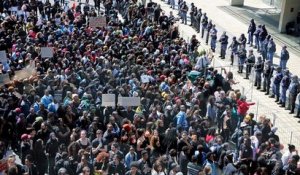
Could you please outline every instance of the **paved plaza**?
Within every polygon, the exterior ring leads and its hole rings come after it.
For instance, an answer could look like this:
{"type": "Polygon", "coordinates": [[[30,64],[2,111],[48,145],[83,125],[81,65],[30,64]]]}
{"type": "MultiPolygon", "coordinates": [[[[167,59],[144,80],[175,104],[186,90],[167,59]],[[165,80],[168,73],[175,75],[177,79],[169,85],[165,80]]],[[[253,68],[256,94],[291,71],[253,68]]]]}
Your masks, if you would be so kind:
{"type": "MultiPolygon", "coordinates": [[[[277,133],[286,149],[288,143],[294,143],[299,149],[300,145],[300,129],[298,119],[294,118],[294,114],[289,114],[289,111],[279,107],[274,98],[270,98],[262,92],[258,91],[253,85],[252,81],[246,80],[244,79],[245,75],[237,74],[237,65],[230,66],[229,52],[228,52],[225,60],[219,59],[219,51],[217,48],[215,55],[213,63],[212,61],[212,66],[217,67],[222,67],[229,71],[233,71],[236,82],[240,82],[233,88],[239,88],[247,96],[248,100],[257,103],[248,110],[255,114],[257,118],[262,115],[265,115],[270,118],[273,123],[278,129],[277,133]]],[[[226,30],[230,42],[233,35],[239,37],[241,33],[247,34],[248,24],[251,18],[251,14],[249,9],[261,8],[262,9],[272,9],[272,7],[266,5],[259,0],[245,0],[245,7],[243,8],[233,7],[229,6],[229,0],[203,0],[199,1],[189,0],[185,0],[189,6],[193,2],[195,6],[202,9],[202,12],[206,12],[209,19],[213,20],[213,24],[216,24],[219,37],[226,30]],[[240,15],[238,15],[239,11],[244,11],[248,12],[240,15]]],[[[277,52],[274,59],[274,64],[278,64],[280,51],[283,45],[287,45],[290,53],[290,58],[287,65],[292,74],[300,75],[300,71],[299,67],[300,63],[298,59],[300,47],[297,42],[297,38],[278,33],[275,27],[263,19],[259,18],[257,14],[254,13],[252,18],[256,20],[256,25],[266,23],[267,30],[274,38],[277,48],[277,52]]],[[[178,22],[180,34],[186,39],[190,39],[193,34],[197,35],[203,49],[208,49],[209,45],[205,45],[205,42],[195,30],[188,25],[184,25],[178,22]]],[[[159,0],[154,0],[154,2],[159,3],[167,15],[172,10],[174,15],[178,13],[177,9],[173,10],[166,2],[159,0]]],[[[254,55],[258,56],[259,55],[256,51],[254,55]]]]}

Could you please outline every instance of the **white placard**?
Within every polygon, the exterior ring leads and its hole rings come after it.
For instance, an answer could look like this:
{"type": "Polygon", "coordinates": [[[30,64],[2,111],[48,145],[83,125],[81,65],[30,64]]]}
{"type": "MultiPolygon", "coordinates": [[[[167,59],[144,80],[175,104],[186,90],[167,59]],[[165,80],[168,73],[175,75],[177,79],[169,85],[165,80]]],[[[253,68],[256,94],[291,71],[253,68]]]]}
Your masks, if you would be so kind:
{"type": "Polygon", "coordinates": [[[18,7],[16,6],[12,7],[11,8],[12,13],[13,12],[17,12],[18,11],[18,7]]]}
{"type": "Polygon", "coordinates": [[[141,78],[141,82],[144,83],[149,83],[150,81],[149,77],[146,75],[142,75],[141,78]]]}
{"type": "Polygon", "coordinates": [[[6,51],[2,50],[1,52],[0,50],[0,61],[2,64],[7,62],[7,56],[6,51]]]}
{"type": "Polygon", "coordinates": [[[50,47],[41,47],[41,57],[44,58],[52,58],[53,56],[53,49],[50,47]]]}
{"type": "Polygon", "coordinates": [[[101,106],[110,106],[115,107],[116,103],[115,94],[102,94],[102,102],[101,106]]]}
{"type": "Polygon", "coordinates": [[[140,106],[140,97],[118,97],[118,105],[121,106],[140,106]]]}

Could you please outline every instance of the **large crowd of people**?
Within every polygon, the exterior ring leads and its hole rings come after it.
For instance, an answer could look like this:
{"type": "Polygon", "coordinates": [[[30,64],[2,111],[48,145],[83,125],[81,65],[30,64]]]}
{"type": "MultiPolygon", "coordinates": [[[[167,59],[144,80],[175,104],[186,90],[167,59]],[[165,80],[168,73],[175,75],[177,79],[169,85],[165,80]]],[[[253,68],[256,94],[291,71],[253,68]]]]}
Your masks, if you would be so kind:
{"type": "MultiPolygon", "coordinates": [[[[168,16],[161,9],[159,4],[153,2],[119,1],[94,1],[95,6],[90,6],[88,2],[67,8],[64,0],[51,2],[19,0],[2,0],[0,4],[0,50],[7,53],[8,61],[1,61],[0,68],[3,75],[8,74],[11,78],[15,75],[21,75],[27,65],[34,64],[34,73],[27,77],[4,84],[0,90],[0,166],[1,174],[14,175],[87,175],[91,174],[102,175],[234,175],[299,174],[300,169],[298,165],[299,158],[297,150],[294,145],[288,145],[288,151],[282,154],[282,145],[268,116],[259,116],[257,122],[254,115],[248,112],[250,106],[256,104],[248,102],[246,97],[237,89],[233,89],[234,80],[232,72],[227,72],[225,76],[209,65],[213,57],[210,51],[199,51],[198,47],[200,43],[194,35],[190,41],[183,40],[178,30],[177,19],[171,12],[168,16]],[[102,106],[102,94],[113,94],[117,97],[140,97],[140,106],[102,106]],[[106,26],[93,28],[89,26],[89,17],[106,16],[106,26]],[[51,47],[54,51],[53,57],[41,58],[41,47],[51,47]],[[101,12],[103,4],[105,11],[101,12]]],[[[271,53],[267,52],[268,56],[255,58],[253,51],[246,52],[246,39],[243,34],[240,39],[234,38],[229,46],[232,52],[232,60],[239,58],[239,73],[243,72],[244,63],[247,62],[245,78],[249,78],[251,68],[255,69],[255,80],[257,88],[272,94],[284,105],[287,98],[282,94],[289,90],[289,101],[296,101],[298,90],[298,79],[295,75],[290,79],[290,73],[285,70],[284,63],[277,69],[272,64],[271,53]],[[271,76],[274,80],[271,87],[271,76]],[[272,75],[275,68],[276,74],[272,75]]],[[[215,53],[217,41],[221,43],[221,58],[225,59],[228,42],[228,37],[225,32],[218,38],[216,26],[199,10],[195,6],[192,14],[199,12],[191,20],[191,24],[211,45],[211,51],[215,53]]],[[[187,24],[188,7],[184,1],[179,1],[179,13],[183,23],[187,24]]],[[[175,0],[169,0],[172,9],[176,7],[175,0]]],[[[263,50],[260,40],[254,46],[263,50]]],[[[282,57],[286,57],[288,51],[282,51],[282,57]]],[[[290,103],[292,113],[296,105],[290,103]]]]}

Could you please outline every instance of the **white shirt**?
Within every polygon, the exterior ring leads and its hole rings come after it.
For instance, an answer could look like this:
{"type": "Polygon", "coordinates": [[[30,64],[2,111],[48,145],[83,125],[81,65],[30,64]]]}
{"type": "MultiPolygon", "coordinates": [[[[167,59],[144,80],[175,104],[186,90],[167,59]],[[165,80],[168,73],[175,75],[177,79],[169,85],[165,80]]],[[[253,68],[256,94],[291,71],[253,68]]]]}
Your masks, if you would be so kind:
{"type": "Polygon", "coordinates": [[[286,151],[282,156],[281,160],[283,164],[283,167],[287,165],[288,165],[288,161],[292,158],[293,155],[296,155],[296,152],[294,152],[290,153],[290,151],[286,151]]]}

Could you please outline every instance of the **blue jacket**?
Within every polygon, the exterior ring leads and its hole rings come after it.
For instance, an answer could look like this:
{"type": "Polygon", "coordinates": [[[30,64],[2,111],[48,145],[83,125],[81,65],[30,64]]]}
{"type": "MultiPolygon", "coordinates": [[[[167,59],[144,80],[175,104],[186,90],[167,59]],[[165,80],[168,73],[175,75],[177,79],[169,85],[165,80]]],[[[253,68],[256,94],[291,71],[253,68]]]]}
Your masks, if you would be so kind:
{"type": "Polygon", "coordinates": [[[185,112],[181,111],[176,115],[177,121],[177,128],[180,127],[184,128],[182,129],[187,129],[188,127],[187,117],[185,112]]]}

